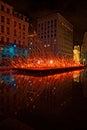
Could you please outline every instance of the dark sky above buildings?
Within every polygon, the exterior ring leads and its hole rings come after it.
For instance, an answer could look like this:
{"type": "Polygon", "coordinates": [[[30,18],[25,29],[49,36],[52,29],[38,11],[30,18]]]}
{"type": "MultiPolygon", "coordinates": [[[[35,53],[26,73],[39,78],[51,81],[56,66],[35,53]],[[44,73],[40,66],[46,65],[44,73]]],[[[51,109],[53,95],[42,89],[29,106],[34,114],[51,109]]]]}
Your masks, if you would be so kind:
{"type": "Polygon", "coordinates": [[[79,41],[81,41],[83,35],[82,35],[86,30],[87,32],[87,0],[1,0],[7,2],[13,6],[14,6],[14,8],[22,13],[23,13],[29,16],[33,17],[33,19],[35,19],[39,16],[43,16],[43,15],[56,12],[60,12],[63,16],[73,24],[75,32],[76,39],[74,40],[79,41]]]}

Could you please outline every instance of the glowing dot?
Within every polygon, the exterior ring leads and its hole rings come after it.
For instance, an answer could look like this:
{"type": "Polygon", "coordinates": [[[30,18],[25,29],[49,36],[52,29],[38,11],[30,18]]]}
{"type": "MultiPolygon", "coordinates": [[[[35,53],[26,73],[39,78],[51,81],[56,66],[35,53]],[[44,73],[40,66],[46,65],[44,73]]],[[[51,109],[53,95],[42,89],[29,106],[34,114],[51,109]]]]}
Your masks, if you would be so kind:
{"type": "Polygon", "coordinates": [[[46,44],[43,46],[46,47],[46,44]]]}
{"type": "Polygon", "coordinates": [[[40,60],[38,60],[38,64],[40,64],[40,60]]]}
{"type": "Polygon", "coordinates": [[[14,44],[13,47],[16,47],[16,44],[14,44]]]}
{"type": "Polygon", "coordinates": [[[54,63],[53,62],[53,60],[50,60],[50,64],[54,63]]]}
{"type": "Polygon", "coordinates": [[[32,45],[32,42],[29,43],[32,45]]]}

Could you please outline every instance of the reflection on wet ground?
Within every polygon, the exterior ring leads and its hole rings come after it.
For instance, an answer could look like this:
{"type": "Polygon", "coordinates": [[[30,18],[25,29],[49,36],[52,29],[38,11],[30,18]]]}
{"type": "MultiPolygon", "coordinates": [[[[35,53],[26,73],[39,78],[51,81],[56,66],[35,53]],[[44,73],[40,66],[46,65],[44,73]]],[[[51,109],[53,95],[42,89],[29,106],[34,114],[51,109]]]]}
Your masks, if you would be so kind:
{"type": "Polygon", "coordinates": [[[11,72],[6,72],[4,73],[0,72],[0,112],[3,116],[0,120],[9,118],[16,119],[38,130],[55,129],[62,128],[66,129],[83,128],[87,128],[86,124],[87,108],[87,87],[86,82],[87,78],[87,74],[86,70],[82,70],[78,71],[75,71],[58,74],[51,75],[47,76],[35,76],[37,77],[30,75],[23,75],[19,73],[11,72]]]}

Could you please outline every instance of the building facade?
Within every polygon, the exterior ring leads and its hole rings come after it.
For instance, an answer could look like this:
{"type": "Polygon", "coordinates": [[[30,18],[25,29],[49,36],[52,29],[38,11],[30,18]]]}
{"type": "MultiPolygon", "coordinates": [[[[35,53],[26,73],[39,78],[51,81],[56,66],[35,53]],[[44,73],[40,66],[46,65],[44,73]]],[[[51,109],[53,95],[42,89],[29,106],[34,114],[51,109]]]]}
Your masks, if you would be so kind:
{"type": "Polygon", "coordinates": [[[83,64],[87,64],[87,32],[84,33],[83,42],[81,46],[81,61],[83,64]]]}
{"type": "Polygon", "coordinates": [[[49,50],[49,49],[56,55],[61,55],[59,54],[66,55],[72,57],[73,57],[73,27],[63,16],[58,13],[54,13],[56,14],[49,15],[42,18],[38,18],[37,23],[37,33],[39,37],[39,39],[40,37],[43,43],[44,43],[44,47],[49,50]]]}
{"type": "Polygon", "coordinates": [[[28,26],[29,28],[28,18],[25,16],[15,11],[13,7],[1,1],[0,2],[0,44],[16,43],[18,45],[22,45],[20,46],[24,45],[27,46],[28,44],[28,26]]]}

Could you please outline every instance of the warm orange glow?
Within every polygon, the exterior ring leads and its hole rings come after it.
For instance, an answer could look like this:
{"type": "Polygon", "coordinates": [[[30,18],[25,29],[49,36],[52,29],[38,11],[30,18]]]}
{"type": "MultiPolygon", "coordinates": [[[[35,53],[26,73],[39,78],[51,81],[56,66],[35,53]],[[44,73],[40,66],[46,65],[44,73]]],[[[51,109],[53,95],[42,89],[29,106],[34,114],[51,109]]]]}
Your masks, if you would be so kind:
{"type": "Polygon", "coordinates": [[[49,59],[51,58],[48,59],[44,58],[37,57],[32,59],[31,59],[28,57],[27,59],[22,57],[14,58],[11,63],[11,66],[15,68],[19,68],[30,69],[36,69],[34,68],[38,69],[37,68],[41,69],[52,68],[63,68],[70,67],[83,66],[83,65],[78,63],[78,62],[73,61],[71,58],[67,58],[62,56],[61,58],[57,57],[49,59]]]}
{"type": "Polygon", "coordinates": [[[70,67],[83,66],[80,63],[73,60],[73,57],[69,57],[64,55],[56,56],[52,53],[50,47],[48,48],[44,48],[44,45],[39,38],[35,37],[31,38],[30,39],[29,46],[29,50],[28,55],[25,59],[25,57],[17,57],[13,59],[11,63],[11,67],[17,68],[28,69],[47,69],[51,68],[49,69],[53,68],[51,69],[56,68],[63,68],[70,67]]]}
{"type": "MultiPolygon", "coordinates": [[[[64,73],[52,75],[44,76],[42,77],[26,75],[19,74],[17,73],[12,75],[13,82],[14,81],[15,81],[17,85],[15,88],[11,88],[13,87],[9,85],[7,88],[6,85],[8,84],[0,83],[1,91],[3,90],[3,91],[0,95],[0,99],[5,99],[3,100],[3,104],[4,108],[3,111],[6,110],[5,112],[8,111],[9,113],[13,112],[17,112],[17,110],[23,109],[27,107],[30,107],[28,108],[31,112],[31,110],[36,109],[36,108],[38,105],[38,101],[39,97],[41,100],[41,96],[44,92],[47,99],[50,96],[55,99],[57,105],[59,100],[64,98],[65,101],[65,95],[70,93],[68,92],[71,90],[72,90],[73,85],[72,87],[73,74],[76,74],[78,76],[84,70],[79,70],[81,71],[76,71],[64,73]],[[8,110],[7,107],[8,109],[8,104],[9,103],[10,106],[8,110]],[[9,99],[9,102],[8,103],[7,101],[6,99],[9,99]],[[47,92],[49,91],[50,93],[47,92]]],[[[43,101],[45,98],[44,96],[44,98],[43,101]]],[[[59,103],[61,103],[60,101],[59,103]]]]}

